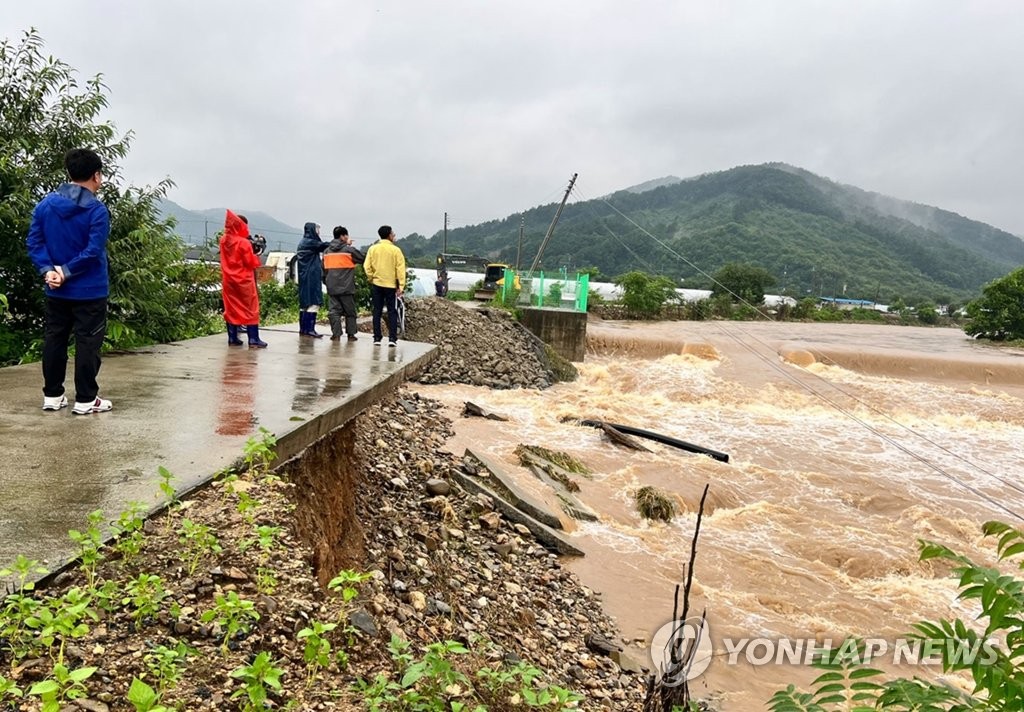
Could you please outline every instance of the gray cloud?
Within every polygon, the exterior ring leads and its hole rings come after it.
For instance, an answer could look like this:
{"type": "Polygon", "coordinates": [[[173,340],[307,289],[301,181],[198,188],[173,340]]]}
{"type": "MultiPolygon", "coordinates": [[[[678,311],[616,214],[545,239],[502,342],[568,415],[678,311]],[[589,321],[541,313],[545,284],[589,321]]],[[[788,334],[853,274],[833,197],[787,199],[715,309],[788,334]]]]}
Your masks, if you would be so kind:
{"type": "Polygon", "coordinates": [[[136,136],[124,173],[134,183],[152,183],[168,175],[178,184],[171,198],[192,209],[224,205],[263,210],[293,225],[345,223],[356,236],[371,236],[380,222],[392,223],[400,234],[437,231],[447,210],[454,225],[480,222],[557,199],[572,171],[580,172],[580,197],[593,197],[664,174],[691,175],[752,163],[781,160],[862,188],[943,207],[1024,235],[1024,217],[1017,208],[1020,158],[1024,155],[1024,89],[1014,76],[1024,64],[1024,7],[1011,0],[976,3],[925,0],[825,3],[800,0],[783,3],[572,0],[505,3],[457,0],[350,3],[207,2],[133,3],[98,0],[11,5],[0,18],[0,35],[13,39],[30,26],[39,28],[50,52],[76,67],[84,78],[101,71],[111,92],[107,117],[136,136]]]}

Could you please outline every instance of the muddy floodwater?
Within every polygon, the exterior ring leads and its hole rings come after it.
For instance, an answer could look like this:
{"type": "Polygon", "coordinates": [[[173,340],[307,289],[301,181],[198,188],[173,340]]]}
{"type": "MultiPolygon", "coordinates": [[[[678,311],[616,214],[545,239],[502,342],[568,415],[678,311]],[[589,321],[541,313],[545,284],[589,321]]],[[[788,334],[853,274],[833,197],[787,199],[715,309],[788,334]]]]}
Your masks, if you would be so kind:
{"type": "MultiPolygon", "coordinates": [[[[419,391],[448,405],[457,431],[451,450],[473,446],[507,464],[527,487],[542,487],[517,461],[513,450],[521,442],[567,451],[585,462],[596,474],[579,480],[581,499],[601,515],[597,523],[568,523],[586,558],[565,561],[590,587],[598,591],[639,658],[653,634],[671,618],[673,589],[682,578],[701,491],[711,484],[698,549],[691,606],[706,611],[716,652],[707,671],[690,685],[697,695],[711,697],[721,710],[761,710],[773,692],[791,682],[804,686],[816,675],[807,667],[792,663],[752,665],[740,655],[732,666],[722,642],[756,638],[824,641],[851,636],[897,640],[917,620],[976,614],[956,599],[957,586],[943,563],[918,562],[917,540],[934,540],[984,562],[994,562],[991,546],[980,537],[980,524],[995,518],[1021,526],[1024,513],[1024,351],[980,344],[954,329],[861,325],[707,322],[632,323],[592,322],[588,329],[589,352],[577,382],[542,391],[495,391],[467,386],[419,386],[419,391]],[[648,429],[730,454],[729,464],[651,443],[650,454],[617,449],[596,430],[561,422],[566,417],[602,419],[648,429]],[[644,484],[670,492],[682,514],[669,524],[647,523],[637,515],[632,496],[644,484]],[[459,416],[466,399],[511,418],[509,424],[459,416]]],[[[899,672],[935,676],[935,670],[907,664],[899,672]]]]}

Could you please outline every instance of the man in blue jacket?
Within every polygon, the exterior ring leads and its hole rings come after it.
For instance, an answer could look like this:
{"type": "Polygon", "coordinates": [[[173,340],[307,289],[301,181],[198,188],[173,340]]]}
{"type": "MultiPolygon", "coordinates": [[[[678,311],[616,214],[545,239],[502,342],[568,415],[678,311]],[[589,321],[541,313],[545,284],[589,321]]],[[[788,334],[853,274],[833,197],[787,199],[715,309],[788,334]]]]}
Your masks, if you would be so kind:
{"type": "Polygon", "coordinates": [[[81,415],[112,410],[112,402],[98,397],[97,375],[101,364],[100,353],[106,330],[106,319],[109,284],[106,246],[110,228],[110,217],[106,206],[95,197],[102,182],[102,161],[96,153],[88,149],[73,149],[65,155],[65,166],[70,179],[40,201],[34,210],[26,242],[30,258],[44,281],[46,297],[44,343],[42,357],[44,384],[43,410],[57,411],[69,405],[64,389],[70,336],[75,336],[75,403],[71,413],[81,415]]]}

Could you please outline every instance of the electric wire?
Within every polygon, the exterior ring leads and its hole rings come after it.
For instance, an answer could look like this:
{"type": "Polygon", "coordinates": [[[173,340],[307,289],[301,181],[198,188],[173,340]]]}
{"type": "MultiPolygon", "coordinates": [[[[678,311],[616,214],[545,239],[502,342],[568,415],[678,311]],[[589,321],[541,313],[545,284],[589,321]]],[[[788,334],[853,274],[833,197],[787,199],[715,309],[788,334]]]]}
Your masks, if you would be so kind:
{"type": "MultiPolygon", "coordinates": [[[[995,508],[1006,513],[1019,520],[1024,521],[1024,516],[998,502],[973,486],[959,479],[943,468],[883,433],[832,399],[798,379],[787,369],[782,368],[773,358],[767,357],[733,334],[721,329],[719,331],[733,340],[778,373],[809,392],[884,441],[975,495],[995,508]]],[[[821,376],[810,371],[804,372],[843,394],[848,398],[889,421],[897,426],[985,475],[1024,495],[1024,489],[981,466],[976,462],[964,457],[900,422],[891,416],[821,376]]],[[[767,314],[721,284],[710,275],[621,211],[604,198],[595,198],[606,205],[627,222],[675,257],[715,283],[731,295],[767,318],[767,314]]],[[[635,252],[613,233],[604,221],[599,221],[603,228],[639,259],[635,252]]],[[[758,343],[774,353],[774,349],[756,337],[739,329],[744,337],[758,343]]]]}

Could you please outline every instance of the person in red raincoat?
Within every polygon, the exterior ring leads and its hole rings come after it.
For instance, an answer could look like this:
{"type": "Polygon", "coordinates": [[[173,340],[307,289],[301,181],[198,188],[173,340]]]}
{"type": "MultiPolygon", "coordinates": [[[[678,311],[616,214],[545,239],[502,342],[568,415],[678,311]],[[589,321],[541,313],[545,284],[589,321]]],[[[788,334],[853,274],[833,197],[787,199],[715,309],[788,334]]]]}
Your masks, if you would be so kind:
{"type": "Polygon", "coordinates": [[[229,345],[243,345],[238,336],[239,326],[246,326],[249,348],[267,348],[267,343],[259,339],[259,301],[254,270],[260,266],[260,260],[253,250],[252,244],[248,239],[249,231],[246,219],[227,209],[224,232],[220,240],[220,254],[224,316],[227,326],[229,345]]]}

